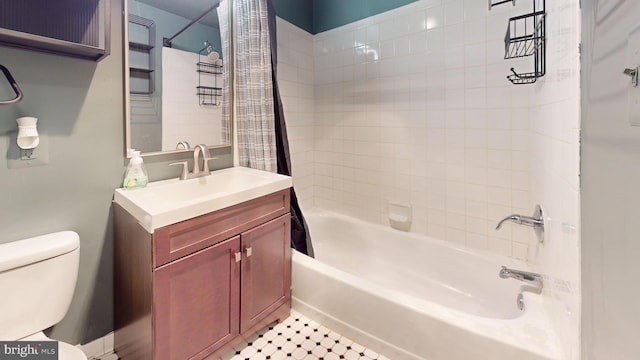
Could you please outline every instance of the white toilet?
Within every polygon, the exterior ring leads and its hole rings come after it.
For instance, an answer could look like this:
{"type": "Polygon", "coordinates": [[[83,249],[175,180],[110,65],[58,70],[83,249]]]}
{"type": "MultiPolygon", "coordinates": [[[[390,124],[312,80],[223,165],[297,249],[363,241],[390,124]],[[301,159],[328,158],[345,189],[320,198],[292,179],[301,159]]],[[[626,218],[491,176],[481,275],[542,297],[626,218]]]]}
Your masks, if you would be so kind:
{"type": "MultiPolygon", "coordinates": [[[[50,340],[42,331],[58,323],[65,315],[71,302],[77,280],[79,264],[79,235],[71,231],[63,231],[8,243],[0,244],[0,289],[3,289],[0,299],[0,340],[5,341],[21,340],[26,341],[50,340]]],[[[59,360],[87,360],[86,356],[79,348],[63,342],[58,342],[59,360]]]]}

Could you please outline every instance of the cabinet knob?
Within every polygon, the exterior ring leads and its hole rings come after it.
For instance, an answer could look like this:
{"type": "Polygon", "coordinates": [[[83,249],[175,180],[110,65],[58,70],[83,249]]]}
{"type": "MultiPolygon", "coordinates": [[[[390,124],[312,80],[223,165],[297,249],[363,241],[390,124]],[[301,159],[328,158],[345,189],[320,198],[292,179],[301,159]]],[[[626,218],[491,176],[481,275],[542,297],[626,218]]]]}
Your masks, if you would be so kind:
{"type": "Polygon", "coordinates": [[[252,255],[252,248],[250,247],[248,247],[244,250],[246,250],[246,256],[249,257],[252,255]]]}
{"type": "Polygon", "coordinates": [[[242,256],[241,252],[238,252],[234,253],[235,258],[235,262],[240,262],[242,258],[242,256]]]}

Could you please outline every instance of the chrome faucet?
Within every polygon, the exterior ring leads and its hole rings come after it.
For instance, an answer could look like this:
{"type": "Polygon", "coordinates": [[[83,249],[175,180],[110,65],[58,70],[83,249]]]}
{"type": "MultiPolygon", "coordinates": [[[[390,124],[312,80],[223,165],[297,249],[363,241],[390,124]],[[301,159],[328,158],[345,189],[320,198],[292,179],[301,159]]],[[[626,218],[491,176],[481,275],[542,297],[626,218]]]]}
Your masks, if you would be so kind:
{"type": "Polygon", "coordinates": [[[496,227],[496,230],[500,229],[503,223],[507,221],[513,222],[520,225],[524,225],[534,227],[543,227],[544,223],[542,218],[537,219],[532,217],[517,214],[513,214],[506,217],[499,222],[496,227]]]}
{"type": "Polygon", "coordinates": [[[542,209],[540,205],[536,205],[532,216],[526,216],[518,214],[513,214],[506,217],[499,222],[496,227],[496,230],[499,230],[504,222],[509,221],[520,225],[524,225],[532,227],[540,243],[544,243],[544,218],[542,209]]]}
{"type": "Polygon", "coordinates": [[[216,158],[211,157],[209,150],[206,145],[202,144],[198,144],[194,149],[193,156],[194,161],[193,164],[193,169],[191,173],[189,173],[188,168],[188,162],[187,160],[171,163],[168,165],[182,165],[182,171],[180,176],[180,180],[186,180],[206,176],[210,174],[210,170],[209,168],[208,161],[216,158]],[[200,167],[200,154],[202,154],[203,162],[203,167],[201,171],[200,167]]]}
{"type": "Polygon", "coordinates": [[[522,281],[537,288],[541,290],[543,286],[543,280],[541,275],[534,273],[510,269],[503,265],[499,273],[499,277],[503,279],[513,278],[517,280],[522,281]]]}
{"type": "Polygon", "coordinates": [[[208,165],[208,161],[212,159],[209,150],[207,146],[203,144],[198,144],[194,149],[193,156],[194,160],[193,171],[192,170],[193,177],[205,176],[210,174],[209,166],[208,165]],[[203,159],[203,170],[200,169],[200,163],[199,159],[201,152],[203,159]]]}
{"type": "Polygon", "coordinates": [[[176,146],[176,150],[189,150],[190,148],[190,146],[188,142],[186,141],[180,141],[176,146]]]}
{"type": "Polygon", "coordinates": [[[510,221],[520,225],[524,225],[533,227],[538,230],[543,231],[544,227],[544,219],[542,209],[540,205],[536,205],[534,212],[531,216],[526,216],[517,214],[513,214],[506,217],[499,222],[496,227],[496,230],[500,229],[502,225],[505,221],[510,221]]]}

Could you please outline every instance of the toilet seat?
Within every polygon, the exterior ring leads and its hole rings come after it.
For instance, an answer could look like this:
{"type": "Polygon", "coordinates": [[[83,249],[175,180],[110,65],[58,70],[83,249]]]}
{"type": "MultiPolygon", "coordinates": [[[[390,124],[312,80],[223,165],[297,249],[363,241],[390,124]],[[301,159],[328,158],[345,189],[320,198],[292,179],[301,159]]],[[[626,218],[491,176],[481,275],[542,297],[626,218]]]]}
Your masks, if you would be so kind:
{"type": "MultiPolygon", "coordinates": [[[[86,355],[79,348],[72,345],[64,342],[58,341],[58,360],[87,360],[86,355]]],[[[37,333],[18,340],[21,341],[36,341],[40,340],[47,341],[57,341],[48,337],[42,332],[37,333]]]]}
{"type": "Polygon", "coordinates": [[[87,360],[86,356],[79,348],[67,343],[61,342],[59,340],[59,360],[87,360]]]}

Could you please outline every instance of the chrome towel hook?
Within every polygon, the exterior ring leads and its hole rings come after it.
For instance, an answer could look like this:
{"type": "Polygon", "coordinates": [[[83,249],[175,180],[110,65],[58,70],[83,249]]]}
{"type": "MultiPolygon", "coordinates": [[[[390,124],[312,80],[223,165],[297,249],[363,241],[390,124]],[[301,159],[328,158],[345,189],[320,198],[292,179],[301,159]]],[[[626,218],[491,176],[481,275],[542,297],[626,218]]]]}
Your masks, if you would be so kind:
{"type": "Polygon", "coordinates": [[[9,71],[5,66],[1,65],[0,64],[0,69],[11,86],[16,96],[15,98],[8,100],[0,100],[0,105],[7,105],[19,102],[22,98],[23,94],[21,90],[18,85],[9,71]]]}

